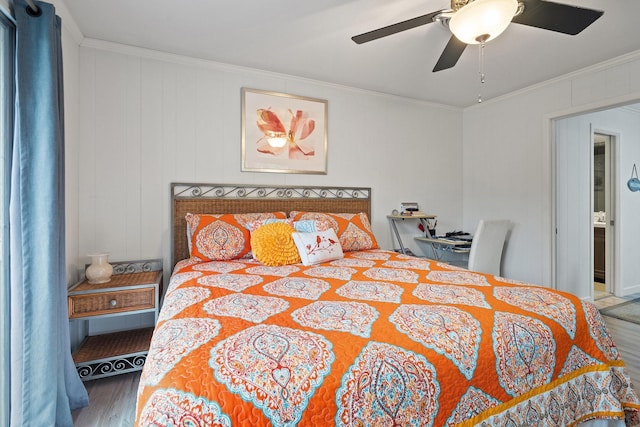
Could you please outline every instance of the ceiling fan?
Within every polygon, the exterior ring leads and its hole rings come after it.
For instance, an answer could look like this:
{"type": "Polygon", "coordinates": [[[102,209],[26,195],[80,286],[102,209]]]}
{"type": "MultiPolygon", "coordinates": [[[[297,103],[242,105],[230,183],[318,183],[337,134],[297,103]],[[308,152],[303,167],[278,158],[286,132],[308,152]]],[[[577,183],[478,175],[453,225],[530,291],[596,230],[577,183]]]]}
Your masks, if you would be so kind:
{"type": "Polygon", "coordinates": [[[541,0],[451,0],[451,9],[443,9],[351,37],[355,43],[360,44],[371,41],[434,22],[440,22],[451,30],[452,35],[433,70],[435,72],[454,67],[468,44],[483,44],[501,34],[511,22],[571,35],[576,35],[597,20],[605,12],[570,5],[541,0]]]}

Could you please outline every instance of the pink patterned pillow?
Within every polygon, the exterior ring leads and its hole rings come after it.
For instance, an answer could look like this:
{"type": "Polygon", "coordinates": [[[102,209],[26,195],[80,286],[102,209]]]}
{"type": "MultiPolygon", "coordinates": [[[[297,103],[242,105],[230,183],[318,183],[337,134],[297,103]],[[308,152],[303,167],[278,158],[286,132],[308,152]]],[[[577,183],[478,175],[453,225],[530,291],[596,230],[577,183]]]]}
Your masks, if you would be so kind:
{"type": "Polygon", "coordinates": [[[376,249],[379,247],[366,214],[362,212],[357,214],[347,213],[332,213],[304,212],[292,211],[289,216],[296,221],[303,220],[314,220],[326,222],[335,232],[340,242],[343,252],[372,249],[376,249]]]}
{"type": "Polygon", "coordinates": [[[249,221],[246,226],[252,234],[256,230],[264,225],[274,223],[285,223],[293,227],[293,220],[288,218],[266,218],[264,219],[260,219],[249,221]]]}
{"type": "Polygon", "coordinates": [[[282,212],[264,213],[228,214],[197,214],[187,213],[185,217],[187,224],[187,233],[190,256],[205,261],[238,259],[247,256],[251,250],[250,241],[250,233],[247,226],[248,222],[270,218],[286,218],[286,213],[282,212]]]}
{"type": "Polygon", "coordinates": [[[252,234],[257,229],[264,225],[272,223],[285,223],[293,227],[297,232],[309,232],[322,231],[331,227],[326,221],[306,220],[295,221],[291,218],[281,219],[283,218],[269,218],[265,219],[255,220],[247,222],[247,227],[252,234]]]}
{"type": "Polygon", "coordinates": [[[329,228],[328,230],[308,233],[294,232],[292,236],[303,264],[305,266],[317,264],[328,261],[343,258],[344,256],[340,243],[333,229],[329,228]]]}

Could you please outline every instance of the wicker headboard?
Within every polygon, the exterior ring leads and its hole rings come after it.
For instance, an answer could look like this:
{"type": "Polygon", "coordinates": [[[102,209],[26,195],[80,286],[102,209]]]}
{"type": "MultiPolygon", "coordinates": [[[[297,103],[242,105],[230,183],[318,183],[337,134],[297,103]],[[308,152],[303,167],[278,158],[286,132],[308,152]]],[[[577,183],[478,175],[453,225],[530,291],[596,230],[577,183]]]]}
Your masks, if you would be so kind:
{"type": "Polygon", "coordinates": [[[178,261],[189,257],[185,217],[186,213],[212,214],[233,213],[269,212],[282,211],[286,212],[297,211],[344,213],[353,213],[366,212],[371,220],[371,188],[354,187],[269,186],[222,184],[171,183],[171,190],[173,235],[172,233],[172,268],[178,261]]]}

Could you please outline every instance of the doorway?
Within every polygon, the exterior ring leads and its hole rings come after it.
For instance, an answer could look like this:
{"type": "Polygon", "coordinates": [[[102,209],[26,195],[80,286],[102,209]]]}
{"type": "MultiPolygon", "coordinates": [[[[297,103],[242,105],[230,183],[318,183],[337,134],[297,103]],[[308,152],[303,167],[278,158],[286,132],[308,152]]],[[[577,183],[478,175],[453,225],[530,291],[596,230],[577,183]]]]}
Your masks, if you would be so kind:
{"type": "Polygon", "coordinates": [[[615,159],[614,152],[615,140],[614,136],[599,132],[594,132],[593,136],[592,181],[593,221],[593,277],[594,287],[593,296],[595,300],[611,295],[613,291],[613,270],[614,248],[613,239],[615,235],[613,231],[615,214],[614,210],[615,204],[615,178],[615,159]]]}
{"type": "Polygon", "coordinates": [[[594,271],[593,234],[594,230],[593,199],[593,154],[594,132],[611,136],[610,153],[611,215],[607,212],[606,244],[609,254],[605,271],[605,281],[609,292],[618,298],[640,293],[640,246],[637,242],[640,235],[640,223],[637,219],[637,214],[640,210],[639,192],[628,191],[626,184],[634,164],[640,162],[640,146],[637,142],[640,138],[640,103],[634,103],[597,110],[574,112],[570,114],[551,117],[550,122],[553,205],[551,253],[551,274],[553,287],[572,293],[586,300],[594,300],[594,271]]]}
{"type": "Polygon", "coordinates": [[[601,233],[605,236],[603,274],[604,293],[617,294],[620,262],[614,255],[618,255],[617,244],[621,226],[615,220],[620,211],[614,184],[618,178],[616,171],[620,137],[622,133],[631,135],[637,126],[627,119],[626,110],[616,109],[603,111],[582,114],[554,120],[555,188],[555,285],[557,289],[570,292],[582,298],[592,300],[596,297],[594,274],[594,232],[601,233]],[[595,165],[594,153],[599,153],[602,149],[595,142],[595,134],[603,135],[600,139],[610,141],[603,146],[608,156],[608,174],[603,175],[602,181],[596,182],[594,175],[594,169],[606,169],[595,165]],[[596,205],[594,191],[596,187],[609,188],[608,197],[603,197],[605,207],[600,207],[600,202],[596,205]],[[595,219],[602,219],[603,231],[595,231],[595,219]],[[602,218],[596,218],[595,212],[606,212],[602,218]]]}

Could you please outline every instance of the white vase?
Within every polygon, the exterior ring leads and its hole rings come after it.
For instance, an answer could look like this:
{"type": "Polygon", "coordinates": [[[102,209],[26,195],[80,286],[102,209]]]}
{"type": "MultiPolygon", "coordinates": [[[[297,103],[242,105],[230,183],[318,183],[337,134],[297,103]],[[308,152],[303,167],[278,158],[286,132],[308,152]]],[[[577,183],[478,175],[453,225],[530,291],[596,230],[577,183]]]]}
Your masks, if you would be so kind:
{"type": "Polygon", "coordinates": [[[109,282],[113,271],[112,265],[108,263],[108,254],[90,254],[91,264],[87,268],[85,274],[87,279],[90,284],[99,284],[109,282]]]}

